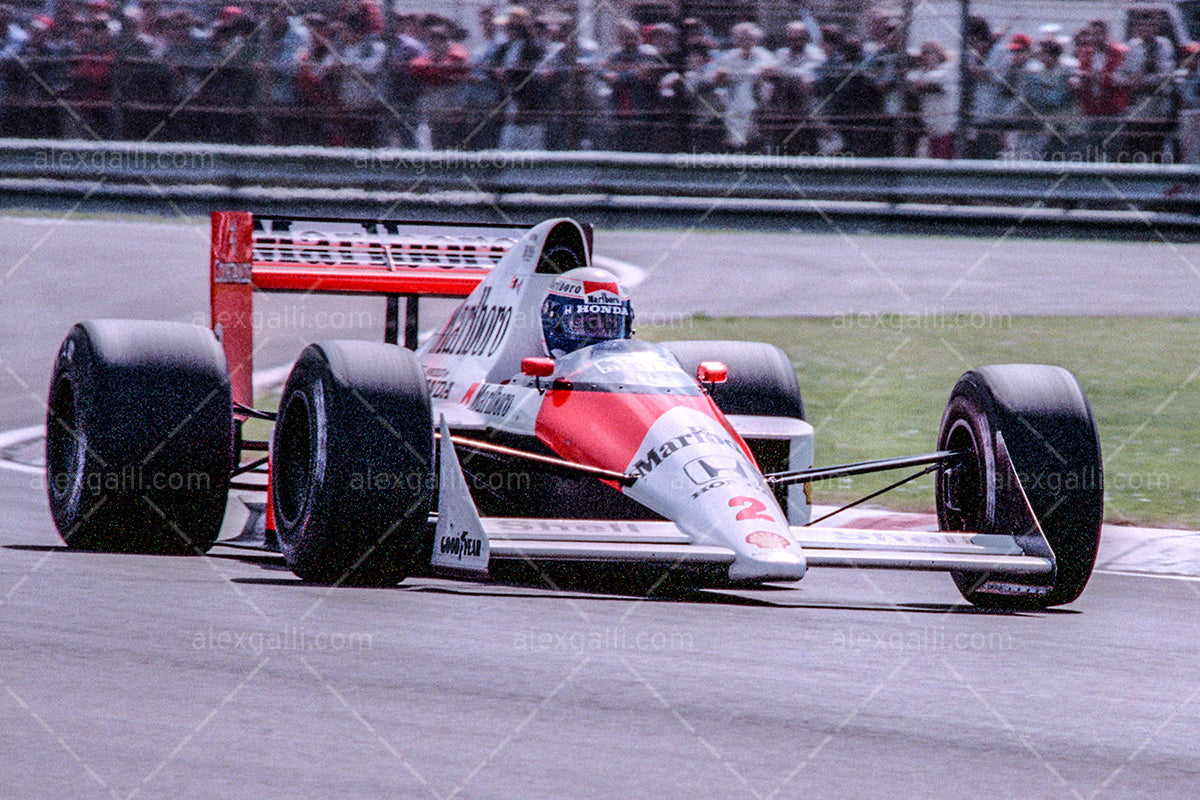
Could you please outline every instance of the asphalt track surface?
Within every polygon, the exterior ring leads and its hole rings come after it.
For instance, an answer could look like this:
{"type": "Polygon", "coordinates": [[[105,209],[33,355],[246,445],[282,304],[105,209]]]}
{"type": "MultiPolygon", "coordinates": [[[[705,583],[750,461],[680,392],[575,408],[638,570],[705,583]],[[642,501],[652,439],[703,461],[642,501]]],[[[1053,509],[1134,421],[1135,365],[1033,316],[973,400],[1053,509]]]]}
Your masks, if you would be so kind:
{"type": "MultiPolygon", "coordinates": [[[[38,475],[0,469],[0,797],[464,797],[1180,798],[1194,796],[1200,781],[1200,673],[1197,656],[1199,581],[1099,573],[1079,601],[1061,610],[1015,615],[978,613],[964,605],[946,576],[815,570],[797,588],[647,598],[418,580],[384,591],[302,585],[276,559],[219,548],[208,558],[116,556],[67,552],[52,528],[38,475]]],[[[97,316],[205,320],[206,229],[152,224],[0,220],[2,429],[38,423],[53,352],[72,321],[97,316]]],[[[672,246],[679,234],[599,234],[599,251],[647,267],[642,308],[672,294],[664,313],[705,310],[690,304],[723,290],[711,311],[777,313],[767,300],[806,314],[911,310],[888,300],[891,287],[835,258],[840,237],[799,247],[785,238],[739,247],[712,233],[672,246]],[[810,282],[756,274],[748,300],[722,275],[803,251],[812,263],[810,282]],[[691,258],[713,264],[708,294],[691,296],[676,269],[691,258]],[[829,297],[829,271],[839,276],[840,301],[829,297]]],[[[1062,302],[1062,312],[1196,314],[1196,275],[1171,247],[1047,243],[1057,259],[1040,284],[982,262],[954,292],[969,311],[980,297],[1017,305],[1062,302]],[[1084,279],[1101,259],[1117,273],[1140,276],[1112,295],[1084,279]],[[1078,292],[1070,302],[1045,299],[1046,285],[1078,292]]],[[[996,243],[870,239],[856,244],[875,250],[922,313],[958,280],[948,250],[978,253],[996,243]]],[[[260,367],[284,363],[311,337],[379,334],[383,318],[316,318],[317,307],[280,298],[274,330],[264,315],[260,367]]],[[[349,314],[356,306],[338,301],[320,308],[349,314]]],[[[1020,243],[1033,260],[1044,243],[1020,243]]]]}

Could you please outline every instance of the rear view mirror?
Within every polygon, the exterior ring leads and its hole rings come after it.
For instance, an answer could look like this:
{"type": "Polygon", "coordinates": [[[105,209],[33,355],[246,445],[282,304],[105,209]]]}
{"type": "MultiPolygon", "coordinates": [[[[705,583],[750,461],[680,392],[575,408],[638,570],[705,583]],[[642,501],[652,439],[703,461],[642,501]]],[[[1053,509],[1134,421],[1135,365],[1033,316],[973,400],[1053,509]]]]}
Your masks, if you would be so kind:
{"type": "Polygon", "coordinates": [[[698,365],[696,378],[699,382],[707,384],[718,384],[725,383],[728,378],[728,368],[724,363],[717,361],[703,361],[698,365]]]}
{"type": "Polygon", "coordinates": [[[526,376],[541,378],[551,376],[555,368],[555,359],[546,357],[528,357],[521,360],[521,373],[526,376]]]}

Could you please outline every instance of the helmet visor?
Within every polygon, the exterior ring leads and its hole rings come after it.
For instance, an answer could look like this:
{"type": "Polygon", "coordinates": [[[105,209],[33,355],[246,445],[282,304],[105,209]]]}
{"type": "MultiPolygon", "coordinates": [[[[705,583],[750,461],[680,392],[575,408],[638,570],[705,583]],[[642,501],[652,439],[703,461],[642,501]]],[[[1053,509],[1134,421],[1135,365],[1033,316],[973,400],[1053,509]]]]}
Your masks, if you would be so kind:
{"type": "Polygon", "coordinates": [[[564,331],[572,336],[583,338],[606,339],[624,338],[626,336],[627,316],[622,306],[605,306],[603,313],[591,310],[575,312],[565,316],[562,322],[564,331]]]}

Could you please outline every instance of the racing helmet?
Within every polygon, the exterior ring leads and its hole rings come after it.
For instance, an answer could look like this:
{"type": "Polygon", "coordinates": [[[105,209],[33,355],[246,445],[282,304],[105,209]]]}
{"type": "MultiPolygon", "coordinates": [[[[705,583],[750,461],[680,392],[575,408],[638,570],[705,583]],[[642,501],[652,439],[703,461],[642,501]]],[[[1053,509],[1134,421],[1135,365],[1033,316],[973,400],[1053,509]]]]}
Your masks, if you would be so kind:
{"type": "Polygon", "coordinates": [[[628,293],[613,274],[595,267],[580,267],[564,272],[555,278],[542,305],[542,322],[543,332],[549,352],[557,357],[590,345],[609,340],[629,338],[632,334],[633,312],[628,293]]]}

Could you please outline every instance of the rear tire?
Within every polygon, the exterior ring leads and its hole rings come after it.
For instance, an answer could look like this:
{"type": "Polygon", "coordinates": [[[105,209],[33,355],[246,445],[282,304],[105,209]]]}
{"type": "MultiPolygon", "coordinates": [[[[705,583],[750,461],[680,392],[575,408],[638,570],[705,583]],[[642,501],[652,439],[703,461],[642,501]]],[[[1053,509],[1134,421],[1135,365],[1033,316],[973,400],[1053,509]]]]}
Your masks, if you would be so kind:
{"type": "Polygon", "coordinates": [[[288,378],[281,400],[272,449],[272,492],[277,533],[286,562],[295,574],[308,582],[377,586],[394,585],[405,578],[425,538],[433,493],[433,420],[428,392],[420,366],[411,352],[393,345],[356,341],[337,341],[308,345],[288,378]]]}
{"type": "Polygon", "coordinates": [[[1011,610],[1049,607],[1072,602],[1082,593],[1094,567],[1103,516],[1103,478],[1100,445],[1095,421],[1088,399],[1075,377],[1063,368],[1039,365],[1002,365],[979,368],[963,375],[955,385],[944,413],[938,440],[939,450],[965,450],[970,454],[959,466],[937,472],[936,501],[940,529],[1012,534],[1000,528],[999,519],[1024,500],[998,460],[997,434],[1001,434],[1026,496],[1053,552],[1056,568],[1052,586],[1039,586],[995,573],[954,573],[953,578],[964,598],[978,606],[1011,610]]]}
{"type": "Polygon", "coordinates": [[[59,350],[50,386],[47,415],[46,462],[49,506],[59,533],[72,549],[169,554],[204,553],[215,543],[223,519],[233,458],[233,428],[230,383],[223,351],[211,331],[201,326],[159,321],[94,320],[74,325],[59,350]]]}

